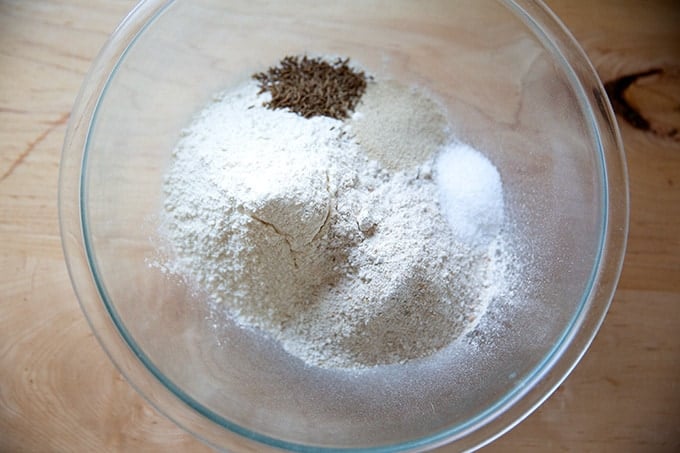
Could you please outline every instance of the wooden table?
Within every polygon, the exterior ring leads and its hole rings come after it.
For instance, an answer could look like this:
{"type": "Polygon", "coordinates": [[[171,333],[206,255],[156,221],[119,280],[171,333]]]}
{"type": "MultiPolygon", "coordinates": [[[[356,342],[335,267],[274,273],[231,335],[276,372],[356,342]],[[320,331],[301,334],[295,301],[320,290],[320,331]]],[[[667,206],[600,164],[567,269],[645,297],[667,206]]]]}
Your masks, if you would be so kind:
{"type": "MultiPolygon", "coordinates": [[[[93,57],[133,2],[129,0],[5,0],[0,2],[0,451],[209,451],[149,406],[118,373],[92,335],[71,288],[61,250],[57,217],[57,178],[61,146],[74,97],[93,57]]],[[[624,101],[617,104],[629,121],[619,118],[629,165],[631,195],[631,226],[624,271],[609,314],[587,356],[554,395],[521,425],[488,447],[485,451],[680,451],[680,131],[680,6],[677,1],[551,0],[549,4],[577,36],[605,81],[653,69],[662,71],[639,77],[624,91],[624,84],[611,85],[624,101]]]]}

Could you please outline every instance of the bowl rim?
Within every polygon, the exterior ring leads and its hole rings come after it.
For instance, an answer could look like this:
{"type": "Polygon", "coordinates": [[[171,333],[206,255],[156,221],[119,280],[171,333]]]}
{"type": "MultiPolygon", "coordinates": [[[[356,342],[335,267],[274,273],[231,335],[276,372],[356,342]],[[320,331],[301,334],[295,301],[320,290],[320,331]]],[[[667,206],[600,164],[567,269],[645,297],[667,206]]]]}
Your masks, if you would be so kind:
{"type": "MultiPolygon", "coordinates": [[[[561,65],[579,99],[582,108],[589,120],[588,127],[599,151],[603,207],[598,251],[586,290],[576,313],[558,341],[540,363],[510,391],[471,420],[426,437],[406,442],[360,449],[372,452],[412,451],[435,447],[454,442],[462,449],[474,449],[489,443],[514,427],[541,405],[567,377],[588,349],[603,321],[614,294],[622,268],[628,229],[629,205],[628,180],[624,150],[614,115],[601,82],[585,53],[568,30],[541,0],[498,0],[521,20],[561,65]]],[[[130,384],[156,409],[201,440],[215,447],[244,445],[243,438],[273,447],[306,452],[359,451],[351,448],[330,448],[292,443],[257,433],[216,415],[196,401],[167,379],[137,345],[116,313],[99,278],[89,239],[83,179],[86,167],[91,128],[96,120],[98,108],[110,81],[129,50],[149,26],[177,0],[146,0],[139,3],[118,26],[93,62],[74,105],[63,146],[59,180],[59,219],[63,250],[71,281],[82,309],[94,334],[110,359],[130,384]],[[212,423],[204,424],[206,418],[212,423]]]]}

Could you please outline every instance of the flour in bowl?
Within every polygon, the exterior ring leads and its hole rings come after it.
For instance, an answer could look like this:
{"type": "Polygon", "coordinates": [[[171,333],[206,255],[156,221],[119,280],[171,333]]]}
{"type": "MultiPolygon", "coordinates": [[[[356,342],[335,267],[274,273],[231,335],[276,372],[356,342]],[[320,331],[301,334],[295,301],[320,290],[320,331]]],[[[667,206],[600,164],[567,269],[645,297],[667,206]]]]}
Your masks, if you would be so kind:
{"type": "MultiPolygon", "coordinates": [[[[345,121],[322,116],[306,118],[286,110],[266,109],[267,92],[261,95],[253,82],[217,96],[182,134],[165,181],[166,196],[162,230],[171,250],[163,268],[180,276],[207,296],[216,315],[232,318],[245,328],[253,328],[277,340],[285,350],[312,366],[331,368],[361,368],[399,363],[432,355],[474,328],[492,298],[503,292],[505,254],[500,236],[504,220],[502,186],[496,168],[477,151],[429,140],[424,146],[439,146],[429,151],[413,148],[409,158],[392,159],[388,166],[375,159],[375,142],[365,137],[379,136],[395,123],[441,121],[441,110],[416,109],[417,114],[407,120],[408,108],[392,110],[401,117],[361,123],[361,136],[372,144],[373,152],[368,154],[351,127],[362,114],[360,102],[353,118],[345,121]],[[450,180],[465,175],[476,184],[473,197],[464,184],[450,180]]],[[[390,85],[389,96],[399,95],[394,85],[390,85]]],[[[376,104],[364,106],[374,115],[376,104]]],[[[424,96],[409,89],[408,96],[424,96]]]]}

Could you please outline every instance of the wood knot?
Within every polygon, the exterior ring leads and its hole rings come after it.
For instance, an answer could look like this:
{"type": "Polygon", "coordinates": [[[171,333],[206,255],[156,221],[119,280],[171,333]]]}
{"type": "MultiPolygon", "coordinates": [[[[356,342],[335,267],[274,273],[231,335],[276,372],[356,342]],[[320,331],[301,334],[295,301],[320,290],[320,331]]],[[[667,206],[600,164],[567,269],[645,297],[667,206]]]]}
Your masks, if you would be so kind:
{"type": "Polygon", "coordinates": [[[654,68],[648,70],[622,76],[605,83],[605,89],[615,112],[634,128],[676,141],[680,141],[680,68],[654,68]]]}

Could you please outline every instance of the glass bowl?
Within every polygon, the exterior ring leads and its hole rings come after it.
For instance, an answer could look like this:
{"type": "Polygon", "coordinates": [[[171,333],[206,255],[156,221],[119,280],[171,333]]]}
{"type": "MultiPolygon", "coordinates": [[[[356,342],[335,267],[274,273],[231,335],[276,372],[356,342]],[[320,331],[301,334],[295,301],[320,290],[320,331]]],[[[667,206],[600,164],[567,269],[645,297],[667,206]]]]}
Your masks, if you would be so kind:
{"type": "Polygon", "coordinates": [[[628,195],[624,154],[613,114],[595,71],[570,34],[540,1],[412,1],[278,2],[203,0],[150,1],[140,3],[118,27],[93,64],[76,102],[65,141],[60,171],[60,224],[66,260],[82,308],[102,346],[132,385],[161,412],[210,445],[228,450],[279,448],[301,451],[351,450],[378,451],[422,450],[451,442],[461,450],[482,446],[517,424],[550,395],[584,354],[605,316],[621,269],[627,231],[628,195]],[[504,185],[506,210],[524,274],[512,300],[489,309],[472,337],[445,359],[417,361],[350,373],[305,366],[261,335],[231,325],[217,336],[204,305],[190,290],[147,263],[157,244],[157,215],[163,203],[163,178],[180,131],[215,93],[239,83],[288,54],[347,55],[377,75],[423,86],[445,106],[455,135],[480,150],[498,168],[504,185]]]}

